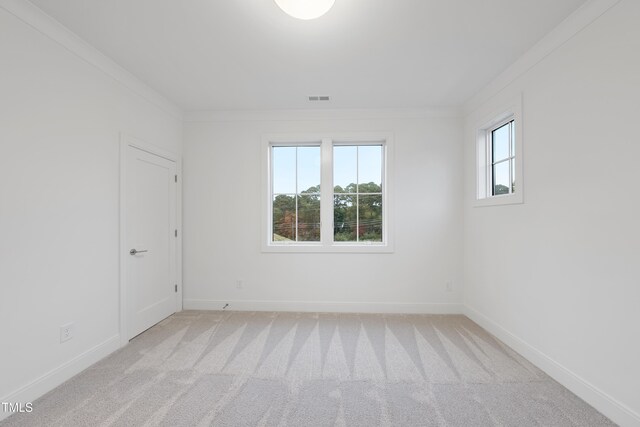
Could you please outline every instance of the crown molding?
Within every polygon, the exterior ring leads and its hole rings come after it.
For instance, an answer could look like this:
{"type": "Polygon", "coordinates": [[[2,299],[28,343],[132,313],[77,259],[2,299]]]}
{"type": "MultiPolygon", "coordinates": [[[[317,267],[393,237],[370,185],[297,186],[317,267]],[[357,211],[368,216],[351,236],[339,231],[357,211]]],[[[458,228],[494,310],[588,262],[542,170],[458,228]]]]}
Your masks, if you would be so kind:
{"type": "Polygon", "coordinates": [[[0,0],[0,7],[33,28],[57,43],[81,59],[97,68],[124,86],[144,99],[177,119],[182,119],[182,111],[177,106],[98,50],[33,4],[26,0],[0,0]]]}
{"type": "Polygon", "coordinates": [[[217,110],[184,112],[183,118],[185,122],[223,122],[246,121],[304,121],[327,120],[356,120],[379,119],[413,119],[436,118],[455,118],[462,117],[459,109],[452,107],[445,107],[441,108],[409,109],[309,109],[287,110],[217,110]]]}
{"type": "Polygon", "coordinates": [[[613,7],[621,0],[589,0],[569,16],[498,76],[465,103],[463,107],[463,112],[465,116],[470,114],[517,79],[535,66],[556,50],[563,45],[613,7]]]}

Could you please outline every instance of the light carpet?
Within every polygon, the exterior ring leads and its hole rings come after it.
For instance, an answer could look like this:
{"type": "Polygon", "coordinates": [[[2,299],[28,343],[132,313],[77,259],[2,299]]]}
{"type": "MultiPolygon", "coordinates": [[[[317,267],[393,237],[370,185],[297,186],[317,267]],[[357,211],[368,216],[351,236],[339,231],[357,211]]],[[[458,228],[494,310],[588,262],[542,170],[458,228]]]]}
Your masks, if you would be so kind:
{"type": "Polygon", "coordinates": [[[33,403],[34,411],[29,414],[15,414],[0,424],[10,426],[366,426],[608,426],[613,423],[466,317],[454,315],[400,315],[183,311],[172,316],[135,338],[126,346],[68,381],[33,403]]]}

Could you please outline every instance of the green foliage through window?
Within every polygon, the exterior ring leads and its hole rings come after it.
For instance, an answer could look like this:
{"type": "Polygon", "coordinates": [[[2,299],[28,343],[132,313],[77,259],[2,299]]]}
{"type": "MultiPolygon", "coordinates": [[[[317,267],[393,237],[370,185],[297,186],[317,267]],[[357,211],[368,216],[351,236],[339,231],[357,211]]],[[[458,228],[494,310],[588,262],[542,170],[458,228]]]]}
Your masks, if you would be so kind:
{"type": "Polygon", "coordinates": [[[319,187],[312,187],[298,195],[275,195],[273,202],[273,237],[274,241],[296,241],[296,233],[297,235],[297,241],[320,241],[320,195],[318,192],[319,187]]]}

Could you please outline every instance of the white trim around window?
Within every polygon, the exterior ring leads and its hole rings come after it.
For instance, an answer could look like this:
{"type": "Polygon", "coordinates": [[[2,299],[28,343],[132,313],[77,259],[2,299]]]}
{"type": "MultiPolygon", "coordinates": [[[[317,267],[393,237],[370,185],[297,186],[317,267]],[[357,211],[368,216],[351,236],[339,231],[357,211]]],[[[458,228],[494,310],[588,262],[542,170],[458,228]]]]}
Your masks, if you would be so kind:
{"type": "Polygon", "coordinates": [[[385,132],[374,133],[304,134],[286,134],[266,135],[262,137],[262,209],[261,246],[263,252],[299,253],[390,253],[394,251],[393,238],[394,228],[392,219],[393,215],[392,187],[393,177],[393,134],[385,132]],[[382,145],[382,242],[334,242],[334,211],[333,154],[335,146],[382,145]],[[274,242],[272,221],[273,209],[273,195],[272,147],[320,146],[321,165],[320,242],[274,242]]]}
{"type": "Polygon", "coordinates": [[[502,108],[491,114],[486,116],[475,128],[476,160],[476,196],[474,202],[475,207],[515,204],[520,204],[524,202],[523,193],[523,136],[522,99],[520,95],[502,108]],[[509,134],[509,142],[508,155],[496,162],[493,157],[493,145],[492,136],[496,130],[507,125],[513,130],[509,134]],[[510,183],[508,193],[495,195],[494,186],[494,165],[501,162],[509,165],[509,179],[510,183]]]}

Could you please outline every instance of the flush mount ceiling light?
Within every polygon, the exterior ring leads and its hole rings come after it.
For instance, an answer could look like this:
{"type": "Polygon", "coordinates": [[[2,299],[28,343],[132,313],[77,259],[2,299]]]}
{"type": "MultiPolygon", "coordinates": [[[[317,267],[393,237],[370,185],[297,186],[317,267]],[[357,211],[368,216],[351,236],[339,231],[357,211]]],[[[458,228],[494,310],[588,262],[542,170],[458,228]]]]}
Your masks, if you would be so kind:
{"type": "Polygon", "coordinates": [[[286,13],[293,17],[304,20],[309,20],[317,18],[328,12],[334,4],[335,0],[274,0],[277,5],[286,13]]]}

